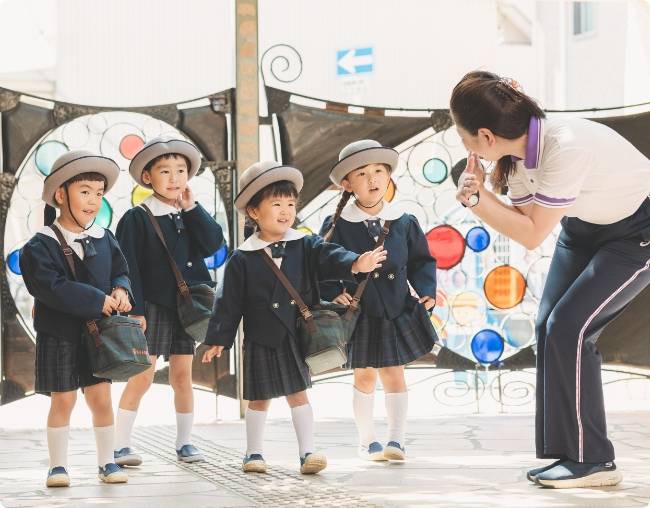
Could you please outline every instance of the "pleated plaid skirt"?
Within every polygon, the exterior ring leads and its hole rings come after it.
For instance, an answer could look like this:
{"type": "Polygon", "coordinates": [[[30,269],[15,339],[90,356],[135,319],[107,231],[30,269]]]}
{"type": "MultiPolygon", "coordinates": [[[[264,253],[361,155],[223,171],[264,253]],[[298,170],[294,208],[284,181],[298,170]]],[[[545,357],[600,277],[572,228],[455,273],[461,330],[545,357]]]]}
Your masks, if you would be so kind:
{"type": "Polygon", "coordinates": [[[244,340],[243,365],[243,396],[245,400],[267,400],[296,393],[311,387],[311,379],[308,368],[301,355],[295,339],[291,337],[279,348],[272,348],[250,341],[244,340]]]}
{"type": "Polygon", "coordinates": [[[372,367],[376,368],[405,365],[417,359],[431,351],[438,338],[427,311],[422,304],[415,302],[413,305],[409,304],[399,316],[393,320],[381,317],[372,317],[363,312],[359,317],[356,328],[348,345],[348,361],[345,368],[363,368],[372,367]]]}
{"type": "Polygon", "coordinates": [[[94,377],[91,369],[89,357],[82,339],[75,341],[69,341],[39,333],[36,339],[35,378],[35,389],[36,393],[48,395],[52,392],[63,392],[72,391],[104,382],[109,382],[111,380],[94,377]]]}

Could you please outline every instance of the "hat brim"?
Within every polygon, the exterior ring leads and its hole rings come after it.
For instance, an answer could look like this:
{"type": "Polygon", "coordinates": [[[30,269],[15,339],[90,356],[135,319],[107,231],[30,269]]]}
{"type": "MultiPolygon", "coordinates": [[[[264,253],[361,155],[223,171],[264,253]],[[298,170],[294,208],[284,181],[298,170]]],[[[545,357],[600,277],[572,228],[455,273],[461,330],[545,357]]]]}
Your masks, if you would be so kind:
{"type": "Polygon", "coordinates": [[[290,166],[279,166],[267,170],[249,182],[244,188],[239,191],[234,203],[237,210],[242,214],[246,214],[246,207],[253,196],[265,187],[276,182],[288,180],[294,184],[299,193],[302,189],[304,181],[302,173],[297,169],[290,166]]]}
{"type": "Polygon", "coordinates": [[[57,169],[45,178],[44,183],[42,198],[47,204],[54,207],[59,207],[54,198],[56,190],[60,187],[67,181],[76,176],[83,173],[98,173],[104,176],[107,181],[104,193],[107,193],[111,189],[118,179],[120,171],[119,166],[110,158],[99,156],[83,156],[69,162],[57,169]]]}
{"type": "Polygon", "coordinates": [[[151,189],[151,185],[147,184],[142,181],[142,173],[149,162],[162,155],[176,153],[185,156],[190,162],[190,166],[188,169],[188,180],[196,175],[201,165],[201,155],[197,148],[192,144],[186,141],[180,140],[170,140],[157,142],[147,146],[138,152],[132,160],[129,166],[129,172],[132,177],[140,186],[151,189]]]}
{"type": "Polygon", "coordinates": [[[391,148],[385,147],[373,147],[361,150],[349,155],[337,163],[330,172],[330,179],[335,185],[340,186],[341,182],[351,171],[370,164],[388,164],[393,172],[397,166],[399,155],[397,151],[391,148]]]}

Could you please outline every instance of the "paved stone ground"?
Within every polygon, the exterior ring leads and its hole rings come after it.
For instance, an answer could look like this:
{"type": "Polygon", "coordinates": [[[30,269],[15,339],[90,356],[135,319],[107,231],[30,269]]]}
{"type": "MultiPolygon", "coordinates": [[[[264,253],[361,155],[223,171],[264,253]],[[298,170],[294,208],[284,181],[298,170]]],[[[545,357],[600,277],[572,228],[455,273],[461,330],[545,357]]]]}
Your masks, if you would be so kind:
{"type": "MultiPolygon", "coordinates": [[[[153,506],[157,508],[176,507],[320,506],[445,507],[574,507],[606,508],[642,507],[650,505],[650,411],[610,412],[609,419],[610,436],[616,445],[619,466],[625,475],[624,483],[615,488],[556,491],[537,487],[524,478],[525,469],[538,463],[532,458],[533,415],[461,415],[433,418],[414,418],[409,421],[408,462],[375,464],[361,462],[355,455],[353,422],[348,418],[325,418],[316,422],[316,443],[327,455],[331,465],[317,477],[303,477],[298,474],[297,448],[290,420],[282,418],[270,420],[267,428],[265,453],[270,475],[245,475],[238,470],[245,437],[243,423],[237,421],[195,426],[196,443],[205,452],[207,461],[201,464],[183,465],[177,463],[173,451],[174,427],[169,425],[137,427],[135,441],[145,458],[144,466],[130,469],[130,482],[126,485],[103,486],[96,478],[93,435],[91,430],[73,430],[70,459],[73,487],[66,489],[46,489],[43,482],[48,460],[44,431],[7,430],[0,433],[0,504],[6,508],[25,507],[153,506]]],[[[379,436],[385,436],[385,422],[382,418],[378,426],[379,436]]]]}

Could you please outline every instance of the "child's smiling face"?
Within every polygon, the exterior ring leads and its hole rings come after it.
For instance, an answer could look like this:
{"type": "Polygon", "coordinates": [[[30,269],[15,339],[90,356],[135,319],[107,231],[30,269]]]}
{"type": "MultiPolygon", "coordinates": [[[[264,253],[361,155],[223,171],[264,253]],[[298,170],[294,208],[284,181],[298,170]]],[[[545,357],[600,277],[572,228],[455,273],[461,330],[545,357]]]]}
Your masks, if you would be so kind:
{"type": "Polygon", "coordinates": [[[296,212],[297,198],[292,196],[275,196],[271,195],[262,199],[257,206],[248,208],[248,214],[258,225],[261,235],[270,241],[274,241],[283,238],[287,230],[293,226],[296,218],[296,212]]]}
{"type": "Polygon", "coordinates": [[[98,181],[82,180],[69,183],[66,190],[63,186],[58,189],[55,194],[55,199],[61,210],[61,217],[72,219],[69,215],[71,211],[75,219],[82,225],[87,225],[93,221],[101,208],[105,185],[104,181],[98,181]]]}
{"type": "Polygon", "coordinates": [[[390,172],[386,165],[373,163],[354,170],[349,173],[341,183],[344,189],[348,192],[352,192],[361,203],[365,205],[380,202],[387,190],[390,180],[390,172]]]}
{"type": "Polygon", "coordinates": [[[189,170],[186,159],[182,156],[171,156],[167,158],[161,158],[154,163],[150,169],[143,171],[142,178],[143,182],[152,186],[156,193],[170,202],[176,202],[185,190],[188,180],[188,172],[189,170]]]}

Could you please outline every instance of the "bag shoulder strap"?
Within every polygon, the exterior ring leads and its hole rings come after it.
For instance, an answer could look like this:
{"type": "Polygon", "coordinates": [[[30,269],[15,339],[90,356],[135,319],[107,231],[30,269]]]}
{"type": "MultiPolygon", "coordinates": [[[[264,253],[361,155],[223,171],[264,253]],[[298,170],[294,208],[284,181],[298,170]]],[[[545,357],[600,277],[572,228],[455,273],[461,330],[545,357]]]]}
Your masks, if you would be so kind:
{"type": "MultiPolygon", "coordinates": [[[[77,276],[73,256],[73,251],[65,239],[61,231],[54,223],[49,226],[51,228],[58,240],[65,257],[67,263],[72,273],[75,280],[77,280],[77,276]]],[[[86,328],[93,337],[98,348],[101,344],[101,338],[97,324],[95,320],[89,320],[85,322],[86,328]]]]}
{"type": "MultiPolygon", "coordinates": [[[[359,306],[359,303],[368,283],[370,276],[370,271],[364,279],[358,286],[353,296],[352,301],[349,307],[348,312],[353,312],[357,310],[359,306]]],[[[389,232],[392,220],[386,220],[383,225],[380,233],[375,244],[374,249],[375,249],[383,245],[385,241],[385,239],[389,232]]]]}
{"type": "MultiPolygon", "coordinates": [[[[272,259],[264,249],[258,251],[264,260],[271,268],[284,287],[295,301],[305,321],[308,321],[314,317],[308,307],[300,296],[298,292],[278,266],[274,263],[272,259]]],[[[346,318],[358,309],[358,305],[369,279],[369,272],[366,277],[358,286],[353,297],[353,301],[346,312],[346,318]]],[[[382,228],[381,232],[376,242],[375,249],[383,244],[389,231],[391,221],[387,220],[382,228]]]]}
{"type": "Polygon", "coordinates": [[[306,321],[312,318],[312,314],[308,307],[300,296],[298,292],[286,276],[281,270],[273,261],[272,259],[264,249],[258,251],[264,260],[271,268],[279,280],[297,304],[303,317],[306,321]]]}
{"type": "Polygon", "coordinates": [[[177,283],[177,287],[181,295],[186,298],[190,298],[190,293],[189,288],[182,275],[177,265],[166,244],[161,228],[150,209],[146,204],[140,204],[146,213],[151,224],[156,234],[160,240],[177,283]]]}
{"type": "Polygon", "coordinates": [[[62,233],[58,227],[54,224],[49,226],[56,236],[65,257],[65,259],[74,277],[76,280],[77,276],[73,256],[73,250],[66,241],[62,233]]]}

